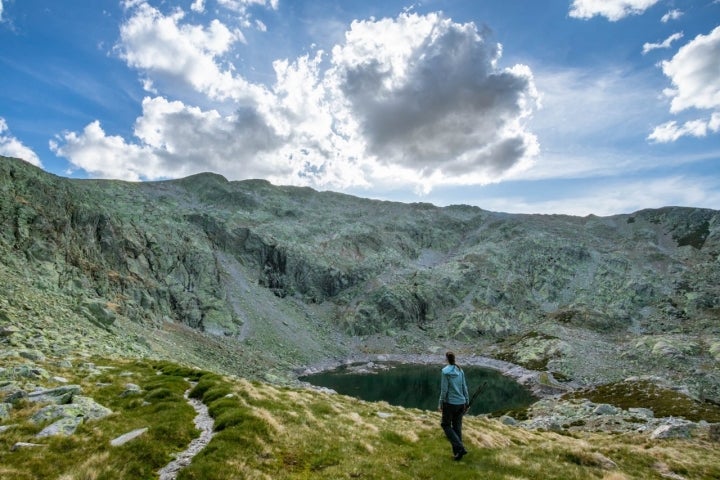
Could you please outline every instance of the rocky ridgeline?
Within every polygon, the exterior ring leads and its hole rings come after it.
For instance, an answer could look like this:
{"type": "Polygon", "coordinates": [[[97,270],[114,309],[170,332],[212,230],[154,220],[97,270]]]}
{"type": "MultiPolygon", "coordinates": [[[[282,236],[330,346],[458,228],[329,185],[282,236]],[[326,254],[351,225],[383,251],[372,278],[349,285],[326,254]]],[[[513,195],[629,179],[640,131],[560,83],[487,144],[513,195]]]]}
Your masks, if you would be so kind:
{"type": "MultiPolygon", "coordinates": [[[[27,316],[26,306],[13,298],[55,299],[68,325],[93,325],[85,330],[119,336],[128,350],[142,355],[156,348],[149,339],[168,324],[180,324],[227,341],[248,358],[281,358],[288,371],[294,366],[358,353],[421,353],[436,345],[491,356],[588,385],[621,380],[633,375],[654,374],[686,388],[697,398],[720,399],[720,213],[714,210],[671,207],[614,216],[509,215],[461,205],[439,208],[431,205],[382,202],[304,188],[274,186],[264,181],[229,182],[218,175],[202,174],[175,181],[142,183],[57,178],[16,159],[0,158],[0,269],[14,280],[5,284],[4,313],[16,320],[27,316]],[[127,336],[128,322],[138,327],[127,336]]],[[[25,345],[45,351],[43,326],[25,345]]],[[[181,348],[176,354],[185,356],[193,347],[181,348]]],[[[82,345],[92,351],[92,341],[82,345]]]]}

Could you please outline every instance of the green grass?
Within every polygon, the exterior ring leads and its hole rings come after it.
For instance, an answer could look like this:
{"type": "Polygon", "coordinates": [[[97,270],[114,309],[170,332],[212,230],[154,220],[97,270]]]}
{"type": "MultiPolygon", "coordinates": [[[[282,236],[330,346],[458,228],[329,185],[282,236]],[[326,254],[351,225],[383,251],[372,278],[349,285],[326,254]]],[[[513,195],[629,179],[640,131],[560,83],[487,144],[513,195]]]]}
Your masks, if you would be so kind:
{"type": "Polygon", "coordinates": [[[365,402],[340,395],[330,395],[307,389],[281,388],[155,362],[104,362],[115,369],[103,373],[104,384],[97,384],[97,377],[65,376],[83,387],[83,393],[116,412],[110,417],[81,425],[76,435],[37,440],[46,447],[9,452],[15,441],[34,441],[33,435],[41,428],[27,420],[40,407],[19,401],[6,423],[18,426],[0,434],[0,478],[9,480],[47,478],[88,480],[157,478],[156,472],[171,460],[171,453],[182,451],[198,433],[191,422],[196,414],[181,395],[190,386],[185,377],[198,382],[189,394],[205,402],[215,422],[215,434],[210,443],[179,473],[178,480],[289,479],[499,479],[658,479],[663,474],[677,474],[689,479],[720,478],[720,467],[716,461],[717,445],[703,439],[653,441],[638,435],[616,435],[576,432],[566,435],[507,427],[495,419],[469,416],[464,421],[464,439],[470,454],[459,463],[452,460],[451,449],[440,428],[438,413],[365,402]],[[148,426],[149,432],[120,447],[110,447],[109,440],[131,430],[148,426]],[[129,381],[144,388],[140,396],[120,396],[129,381]],[[378,412],[391,413],[381,418],[378,412]]]}
{"type": "Polygon", "coordinates": [[[712,478],[718,471],[711,459],[712,445],[682,442],[676,447],[674,442],[653,443],[641,437],[620,437],[612,435],[580,434],[565,436],[547,432],[532,432],[506,426],[488,418],[468,417],[465,423],[465,437],[470,453],[461,463],[452,461],[450,448],[439,427],[439,417],[436,413],[404,409],[383,404],[373,404],[338,395],[328,395],[307,390],[278,389],[271,386],[242,380],[234,387],[233,397],[216,400],[210,407],[211,413],[217,420],[228,414],[240,422],[223,428],[178,479],[239,479],[243,478],[316,479],[360,478],[365,479],[461,479],[472,478],[505,479],[521,478],[574,479],[603,478],[612,479],[659,478],[657,464],[663,464],[668,472],[686,471],[687,478],[712,478]],[[692,451],[691,469],[682,465],[687,456],[686,447],[692,451]],[[392,412],[392,417],[381,419],[377,411],[392,412]]]}
{"type": "Polygon", "coordinates": [[[33,437],[46,425],[33,425],[28,418],[41,406],[24,403],[16,405],[9,420],[5,422],[20,425],[0,435],[0,479],[37,478],[100,479],[135,478],[153,478],[156,471],[171,460],[170,454],[184,449],[197,432],[192,421],[196,413],[183,398],[183,393],[190,385],[182,377],[189,372],[177,369],[170,374],[156,375],[164,370],[154,363],[136,362],[105,362],[97,360],[96,364],[115,368],[98,376],[73,375],[70,371],[62,372],[70,382],[82,385],[82,396],[89,396],[113,411],[112,415],[103,419],[82,423],[73,437],[53,437],[39,440],[33,437]],[[110,440],[138,428],[149,428],[145,434],[120,447],[110,447],[110,440]],[[128,382],[139,384],[144,389],[140,395],[121,397],[128,382]],[[46,447],[9,451],[15,442],[41,443],[46,447]]]}

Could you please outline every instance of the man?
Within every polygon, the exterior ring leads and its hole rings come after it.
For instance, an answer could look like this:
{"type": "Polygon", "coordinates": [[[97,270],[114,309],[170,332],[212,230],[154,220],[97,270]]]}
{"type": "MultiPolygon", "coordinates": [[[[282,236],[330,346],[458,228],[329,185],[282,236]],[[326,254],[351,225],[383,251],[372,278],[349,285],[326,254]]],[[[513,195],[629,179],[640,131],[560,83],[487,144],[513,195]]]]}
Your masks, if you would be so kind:
{"type": "Polygon", "coordinates": [[[468,453],[465,448],[462,441],[462,419],[469,403],[469,395],[464,373],[455,363],[455,354],[447,351],[446,358],[448,365],[441,370],[441,389],[438,408],[442,413],[441,427],[452,446],[454,460],[459,461],[468,453]]]}

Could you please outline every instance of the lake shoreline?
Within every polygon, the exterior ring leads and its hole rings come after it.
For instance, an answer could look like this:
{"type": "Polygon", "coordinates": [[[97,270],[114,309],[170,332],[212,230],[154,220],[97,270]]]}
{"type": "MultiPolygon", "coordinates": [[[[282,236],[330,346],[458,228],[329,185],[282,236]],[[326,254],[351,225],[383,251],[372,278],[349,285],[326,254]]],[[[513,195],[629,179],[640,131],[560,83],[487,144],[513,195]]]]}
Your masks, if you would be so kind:
{"type": "MultiPolygon", "coordinates": [[[[534,371],[512,363],[483,356],[471,355],[462,357],[462,362],[457,362],[461,366],[472,366],[488,368],[495,370],[506,376],[513,378],[519,384],[527,388],[540,399],[557,396],[572,391],[579,386],[572,383],[561,383],[556,380],[547,372],[534,371]]],[[[297,378],[336,369],[345,366],[360,364],[366,364],[367,368],[373,369],[373,364],[396,363],[406,365],[437,365],[439,369],[446,364],[444,355],[436,354],[356,354],[342,359],[328,360],[296,369],[295,373],[297,378]]]]}

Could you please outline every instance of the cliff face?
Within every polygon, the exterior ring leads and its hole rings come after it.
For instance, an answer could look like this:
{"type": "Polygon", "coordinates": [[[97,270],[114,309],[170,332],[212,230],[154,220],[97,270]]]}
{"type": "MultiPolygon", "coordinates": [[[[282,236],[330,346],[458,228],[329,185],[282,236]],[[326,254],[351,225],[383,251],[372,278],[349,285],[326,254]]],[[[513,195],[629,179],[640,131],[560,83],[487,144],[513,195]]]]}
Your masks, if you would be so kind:
{"type": "MultiPolygon", "coordinates": [[[[288,366],[351,352],[363,339],[393,337],[392,349],[421,350],[444,343],[465,345],[467,352],[490,355],[546,369],[577,380],[595,382],[641,373],[656,373],[684,379],[692,389],[718,396],[720,381],[715,373],[720,357],[720,211],[673,207],[608,217],[583,217],[501,214],[466,206],[439,207],[367,200],[339,194],[294,187],[277,187],[263,181],[229,182],[218,175],[202,174],[175,181],[144,183],[65,179],[52,176],[23,162],[3,157],[0,161],[0,262],[8,278],[36,278],[27,287],[61,296],[78,320],[115,333],[121,318],[146,331],[170,323],[184,325],[247,350],[262,349],[286,354],[288,366]]],[[[6,292],[5,310],[16,308],[6,292]]]]}

